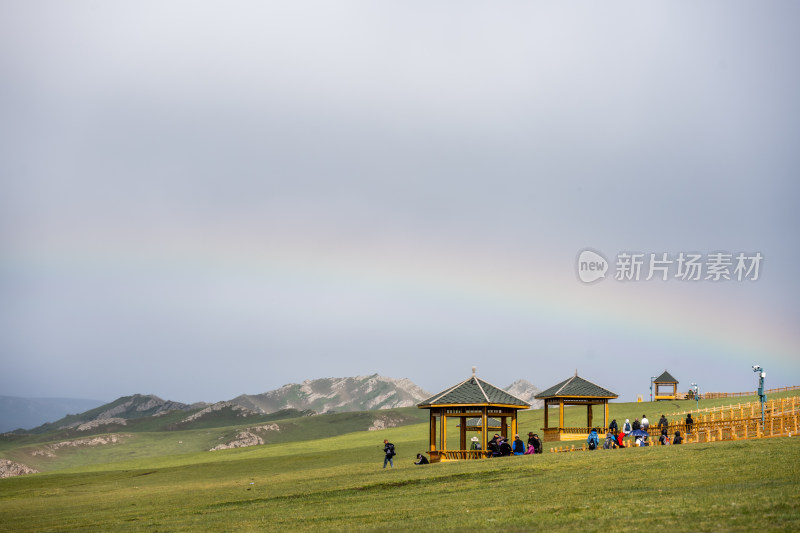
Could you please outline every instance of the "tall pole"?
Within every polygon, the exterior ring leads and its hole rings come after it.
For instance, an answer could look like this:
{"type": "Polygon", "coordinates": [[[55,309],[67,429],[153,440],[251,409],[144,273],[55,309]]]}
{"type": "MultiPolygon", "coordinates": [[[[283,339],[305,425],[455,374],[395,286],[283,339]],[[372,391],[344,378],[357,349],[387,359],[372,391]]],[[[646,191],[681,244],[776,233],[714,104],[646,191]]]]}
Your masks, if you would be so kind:
{"type": "Polygon", "coordinates": [[[765,407],[766,395],[764,391],[764,382],[766,374],[763,370],[763,368],[758,365],[753,365],[753,371],[759,374],[759,382],[758,393],[761,406],[762,432],[765,428],[765,407]]]}
{"type": "Polygon", "coordinates": [[[650,390],[651,402],[655,401],[654,400],[653,393],[653,380],[657,378],[655,376],[651,376],[650,379],[650,390]]]}
{"type": "Polygon", "coordinates": [[[691,383],[694,392],[694,396],[696,400],[696,409],[699,410],[699,388],[697,384],[695,383],[691,383]]]}

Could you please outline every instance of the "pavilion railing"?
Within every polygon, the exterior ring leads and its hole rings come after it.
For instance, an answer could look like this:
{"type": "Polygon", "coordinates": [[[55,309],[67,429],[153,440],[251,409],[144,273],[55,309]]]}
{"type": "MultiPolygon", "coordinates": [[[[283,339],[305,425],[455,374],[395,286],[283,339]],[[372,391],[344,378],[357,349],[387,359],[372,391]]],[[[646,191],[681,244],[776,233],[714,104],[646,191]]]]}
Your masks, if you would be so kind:
{"type": "Polygon", "coordinates": [[[479,459],[485,458],[489,456],[490,452],[483,450],[433,450],[428,452],[432,462],[437,462],[443,460],[456,460],[479,459]]]}

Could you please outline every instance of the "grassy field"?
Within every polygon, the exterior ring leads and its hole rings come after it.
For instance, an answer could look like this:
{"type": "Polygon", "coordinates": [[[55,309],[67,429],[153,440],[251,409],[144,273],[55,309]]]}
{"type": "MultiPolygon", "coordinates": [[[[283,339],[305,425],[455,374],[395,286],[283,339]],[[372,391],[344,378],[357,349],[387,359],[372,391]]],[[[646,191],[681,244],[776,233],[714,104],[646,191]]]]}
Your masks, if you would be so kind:
{"type": "MultiPolygon", "coordinates": [[[[48,434],[26,435],[0,435],[0,457],[20,462],[44,472],[122,461],[181,455],[193,452],[205,452],[216,445],[231,441],[241,429],[269,421],[270,417],[236,418],[215,420],[217,426],[209,426],[209,421],[204,421],[192,427],[178,430],[164,430],[186,415],[180,412],[153,419],[141,419],[119,427],[116,433],[124,435],[121,443],[108,446],[75,449],[63,448],[53,457],[35,454],[45,445],[91,436],[93,432],[55,431],[48,434]]],[[[267,444],[295,443],[355,432],[367,434],[366,430],[377,416],[390,416],[404,424],[413,425],[428,419],[428,411],[415,408],[404,408],[389,411],[341,413],[276,420],[282,430],[262,435],[267,444]]],[[[695,408],[695,401],[680,402],[611,403],[609,416],[616,419],[621,426],[626,417],[632,421],[646,412],[652,424],[656,424],[661,414],[667,414],[670,420],[683,420],[684,416],[670,416],[670,413],[695,408]]],[[[520,411],[519,420],[519,432],[525,436],[528,431],[539,432],[544,420],[543,409],[520,411]]],[[[566,408],[565,423],[569,426],[580,426],[586,424],[586,409],[582,407],[566,408]]],[[[732,400],[720,399],[700,402],[700,408],[757,400],[757,396],[732,400]]],[[[448,448],[459,448],[456,420],[452,419],[448,428],[448,448]]],[[[594,422],[602,426],[602,408],[594,407],[594,422]]],[[[421,438],[427,434],[427,427],[414,429],[421,438]]],[[[551,409],[550,420],[557,421],[557,409],[551,409]]],[[[416,451],[421,452],[428,448],[424,442],[416,451]]]]}
{"type": "MultiPolygon", "coordinates": [[[[788,531],[800,528],[800,439],[784,438],[503,458],[413,466],[414,455],[427,449],[427,423],[377,431],[359,431],[321,439],[336,418],[313,417],[294,420],[312,438],[216,452],[201,451],[236,428],[206,428],[187,431],[134,433],[124,444],[65,452],[48,465],[50,472],[0,480],[0,531],[275,531],[280,530],[367,531],[416,529],[422,531],[473,531],[498,528],[508,531],[555,530],[603,530],[648,531],[660,528],[678,531],[788,531]],[[394,469],[382,470],[382,438],[394,441],[399,452],[394,469]]],[[[612,404],[611,413],[619,421],[646,413],[651,420],[683,408],[684,401],[677,404],[612,404]]],[[[520,432],[541,428],[542,410],[521,414],[520,432]]],[[[567,420],[585,420],[585,409],[570,409],[567,420]]],[[[4,456],[24,453],[6,442],[4,456]]],[[[340,418],[341,424],[355,423],[357,416],[340,418]]]]}

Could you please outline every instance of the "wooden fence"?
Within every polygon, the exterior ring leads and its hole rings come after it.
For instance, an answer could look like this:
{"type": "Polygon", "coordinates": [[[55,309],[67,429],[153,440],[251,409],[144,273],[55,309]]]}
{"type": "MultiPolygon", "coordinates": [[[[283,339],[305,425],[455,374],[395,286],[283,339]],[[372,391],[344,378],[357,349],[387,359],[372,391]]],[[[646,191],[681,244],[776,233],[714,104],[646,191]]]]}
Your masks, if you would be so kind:
{"type": "MultiPolygon", "coordinates": [[[[750,402],[721,406],[671,413],[670,416],[682,416],[691,413],[695,416],[696,420],[699,421],[704,417],[709,415],[712,421],[718,412],[729,418],[744,418],[748,412],[752,418],[757,413],[760,418],[761,411],[761,405],[759,401],[750,402]]],[[[794,396],[775,400],[768,400],[765,404],[765,412],[777,409],[784,410],[786,405],[791,405],[790,409],[800,404],[800,396],[794,396]]]]}
{"type": "MultiPolygon", "coordinates": [[[[730,398],[739,397],[754,396],[758,394],[757,391],[749,391],[745,392],[705,392],[698,394],[699,400],[709,399],[730,398]]],[[[767,395],[775,393],[800,390],[800,386],[789,386],[787,387],[769,389],[765,392],[767,395]]],[[[691,391],[686,394],[680,393],[681,397],[675,399],[695,399],[691,391]]]]}
{"type": "MultiPolygon", "coordinates": [[[[751,402],[715,409],[705,414],[698,414],[691,428],[686,425],[684,420],[674,422],[668,425],[667,432],[671,442],[676,431],[680,431],[685,443],[709,442],[797,435],[800,431],[800,397],[790,397],[765,402],[764,421],[762,428],[761,409],[760,402],[751,402]]],[[[651,425],[648,430],[650,445],[658,445],[658,439],[661,434],[661,428],[651,425]]],[[[551,447],[550,452],[586,451],[588,447],[585,443],[578,447],[574,446],[551,447]]],[[[627,437],[624,441],[626,446],[635,446],[633,438],[627,437]]],[[[602,447],[605,436],[599,435],[602,447]]]]}

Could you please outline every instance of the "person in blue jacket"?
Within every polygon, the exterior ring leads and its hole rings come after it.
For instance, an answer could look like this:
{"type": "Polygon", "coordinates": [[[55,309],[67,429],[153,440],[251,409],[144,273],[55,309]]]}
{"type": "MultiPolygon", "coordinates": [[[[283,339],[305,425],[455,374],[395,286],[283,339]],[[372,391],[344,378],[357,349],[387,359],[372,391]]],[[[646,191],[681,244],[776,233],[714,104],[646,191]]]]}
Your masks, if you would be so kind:
{"type": "Polygon", "coordinates": [[[513,443],[512,447],[514,455],[524,455],[526,450],[525,443],[521,439],[519,435],[517,434],[513,443]]]}
{"type": "Polygon", "coordinates": [[[597,430],[596,428],[591,431],[587,440],[588,445],[590,450],[596,450],[599,445],[599,439],[597,430]]]}

